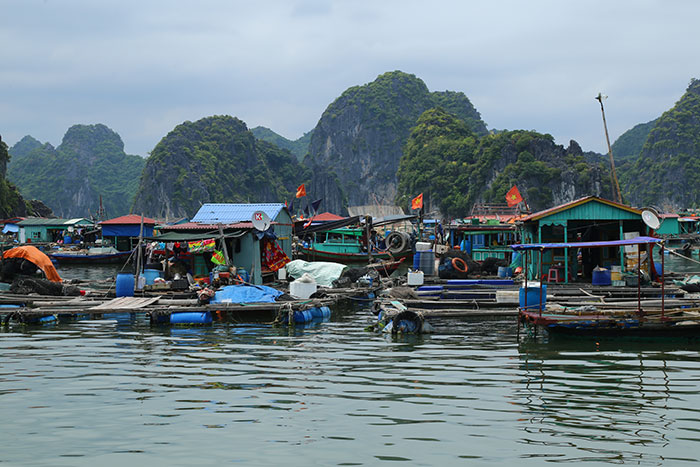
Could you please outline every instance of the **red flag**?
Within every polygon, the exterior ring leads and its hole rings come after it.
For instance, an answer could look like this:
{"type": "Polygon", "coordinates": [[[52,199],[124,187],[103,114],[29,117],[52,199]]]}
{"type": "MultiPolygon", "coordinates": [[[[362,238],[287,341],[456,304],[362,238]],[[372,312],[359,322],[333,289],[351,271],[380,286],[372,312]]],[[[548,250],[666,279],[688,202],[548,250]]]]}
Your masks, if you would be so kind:
{"type": "Polygon", "coordinates": [[[423,193],[421,193],[421,194],[414,198],[411,203],[411,209],[421,209],[423,206],[423,193]]]}
{"type": "Polygon", "coordinates": [[[306,196],[306,191],[305,186],[306,185],[302,184],[297,188],[296,197],[296,198],[300,198],[306,196]]]}
{"type": "Polygon", "coordinates": [[[506,193],[506,201],[508,206],[510,207],[514,206],[523,201],[523,199],[519,191],[515,185],[506,193]]]}

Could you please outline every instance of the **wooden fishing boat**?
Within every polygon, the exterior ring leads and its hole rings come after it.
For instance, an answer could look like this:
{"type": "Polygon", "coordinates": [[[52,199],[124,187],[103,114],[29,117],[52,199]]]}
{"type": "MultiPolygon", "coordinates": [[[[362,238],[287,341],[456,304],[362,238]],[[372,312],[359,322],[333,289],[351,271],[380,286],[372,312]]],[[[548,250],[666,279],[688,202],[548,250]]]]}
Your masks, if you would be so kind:
{"type": "Polygon", "coordinates": [[[122,252],[113,248],[99,247],[79,250],[59,250],[47,253],[50,258],[56,261],[60,264],[76,264],[80,263],[99,264],[113,264],[124,263],[132,253],[131,251],[122,252]]]}
{"type": "Polygon", "coordinates": [[[312,237],[297,246],[297,256],[307,261],[328,261],[351,265],[366,265],[371,261],[396,261],[413,255],[408,236],[396,232],[387,237],[387,250],[381,250],[373,249],[368,253],[363,229],[357,228],[340,228],[313,233],[312,237]]]}
{"type": "Polygon", "coordinates": [[[661,247],[660,298],[642,301],[639,282],[640,270],[638,261],[637,299],[619,303],[603,303],[574,307],[546,304],[547,292],[540,283],[539,293],[530,294],[536,297],[531,301],[526,282],[521,298],[519,310],[519,323],[531,329],[536,333],[538,328],[545,330],[551,335],[573,335],[597,338],[604,337],[681,337],[700,338],[700,300],[679,298],[667,299],[663,273],[664,243],[662,239],[650,237],[639,237],[626,240],[590,242],[529,244],[513,245],[513,249],[528,254],[536,251],[541,253],[549,249],[560,248],[601,248],[634,245],[657,245],[661,247]]]}
{"type": "Polygon", "coordinates": [[[376,270],[379,275],[383,277],[388,277],[402,265],[405,261],[407,257],[402,257],[397,260],[388,260],[376,262],[367,265],[366,267],[376,270]]]}
{"type": "Polygon", "coordinates": [[[640,314],[636,310],[609,312],[602,310],[593,310],[579,314],[573,308],[559,313],[520,310],[520,322],[526,326],[537,327],[545,330],[551,335],[602,337],[683,337],[700,338],[700,307],[682,308],[664,310],[663,314],[659,309],[645,311],[640,314]]]}

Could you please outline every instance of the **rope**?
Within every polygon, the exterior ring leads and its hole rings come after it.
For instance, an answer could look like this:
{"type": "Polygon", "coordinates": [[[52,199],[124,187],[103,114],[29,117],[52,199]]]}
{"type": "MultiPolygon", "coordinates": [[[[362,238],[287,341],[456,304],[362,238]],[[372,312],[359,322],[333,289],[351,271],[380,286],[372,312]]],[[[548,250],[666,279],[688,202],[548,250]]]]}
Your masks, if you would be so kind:
{"type": "MultiPolygon", "coordinates": [[[[673,250],[667,248],[666,250],[670,252],[669,253],[677,256],[691,262],[698,264],[700,264],[700,261],[695,260],[684,255],[678,253],[673,250]]],[[[660,245],[658,242],[657,245],[660,245]]]]}

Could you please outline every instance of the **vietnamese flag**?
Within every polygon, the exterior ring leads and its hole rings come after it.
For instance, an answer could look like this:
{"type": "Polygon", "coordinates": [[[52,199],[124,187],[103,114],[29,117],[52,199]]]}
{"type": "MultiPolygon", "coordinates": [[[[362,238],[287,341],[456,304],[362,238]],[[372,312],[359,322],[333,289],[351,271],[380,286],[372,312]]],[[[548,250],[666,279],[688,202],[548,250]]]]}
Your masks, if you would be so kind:
{"type": "Polygon", "coordinates": [[[306,185],[302,184],[297,188],[296,197],[296,198],[300,198],[306,196],[306,191],[305,186],[306,185]]]}
{"type": "Polygon", "coordinates": [[[506,201],[508,206],[510,207],[514,206],[523,201],[523,199],[519,191],[515,185],[506,193],[506,201]]]}
{"type": "Polygon", "coordinates": [[[421,209],[423,206],[423,193],[421,193],[421,194],[414,198],[411,203],[411,209],[421,209]]]}

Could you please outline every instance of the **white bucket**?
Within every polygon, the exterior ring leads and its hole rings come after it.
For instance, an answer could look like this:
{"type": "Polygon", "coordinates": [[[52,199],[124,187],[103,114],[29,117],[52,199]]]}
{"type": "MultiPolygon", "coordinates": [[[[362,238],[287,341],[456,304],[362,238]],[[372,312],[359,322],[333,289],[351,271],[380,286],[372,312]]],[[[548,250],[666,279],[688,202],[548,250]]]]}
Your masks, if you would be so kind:
{"type": "Polygon", "coordinates": [[[416,251],[427,251],[431,250],[431,243],[427,242],[416,242],[416,251]]]}
{"type": "Polygon", "coordinates": [[[290,283],[290,295],[302,299],[308,299],[311,295],[317,291],[317,284],[314,282],[306,282],[294,281],[290,283]]]}
{"type": "Polygon", "coordinates": [[[424,273],[421,271],[418,271],[414,272],[408,272],[407,277],[407,285],[411,286],[418,285],[422,285],[424,282],[424,273]]]}

